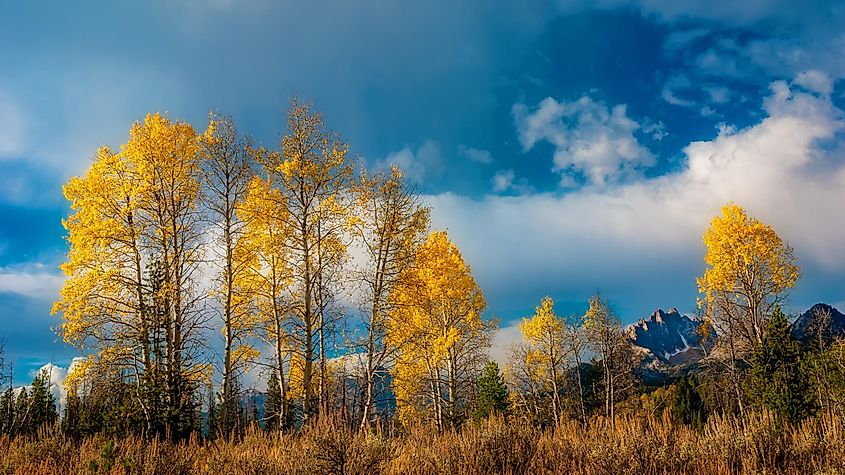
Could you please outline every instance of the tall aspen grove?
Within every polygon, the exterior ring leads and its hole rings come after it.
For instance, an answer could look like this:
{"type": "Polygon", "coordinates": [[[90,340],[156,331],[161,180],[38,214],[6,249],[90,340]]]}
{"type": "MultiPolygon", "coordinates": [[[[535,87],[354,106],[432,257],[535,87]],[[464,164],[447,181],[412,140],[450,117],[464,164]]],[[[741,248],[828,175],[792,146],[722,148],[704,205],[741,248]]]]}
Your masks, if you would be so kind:
{"type": "Polygon", "coordinates": [[[0,5],[0,475],[272,475],[845,474],[845,92],[845,0],[753,1],[640,0],[422,1],[178,0],[135,2],[41,0],[0,5]]]}

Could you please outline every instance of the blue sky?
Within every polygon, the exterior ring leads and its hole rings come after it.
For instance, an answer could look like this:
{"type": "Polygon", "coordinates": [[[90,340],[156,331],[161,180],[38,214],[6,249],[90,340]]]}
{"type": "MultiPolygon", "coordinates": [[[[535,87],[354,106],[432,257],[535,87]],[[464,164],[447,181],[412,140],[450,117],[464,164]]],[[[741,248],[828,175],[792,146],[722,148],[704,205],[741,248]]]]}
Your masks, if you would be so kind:
{"type": "Polygon", "coordinates": [[[818,301],[845,303],[845,142],[843,138],[845,98],[845,6],[842,2],[614,0],[581,1],[458,2],[175,0],[143,2],[9,2],[0,8],[0,331],[21,382],[48,360],[66,364],[76,351],[58,342],[50,327],[59,323],[47,314],[61,282],[57,267],[66,251],[60,219],[68,212],[60,184],[86,169],[98,145],[124,143],[131,122],[157,110],[201,127],[211,108],[233,115],[238,124],[266,146],[278,143],[286,101],[295,94],[314,103],[362,159],[373,168],[395,162],[405,167],[432,206],[435,226],[448,229],[468,260],[489,300],[489,314],[503,320],[502,341],[514,335],[510,325],[548,293],[564,312],[581,312],[590,293],[602,291],[626,323],[663,306],[694,310],[696,277],[703,271],[701,234],[721,205],[732,199],[777,229],[795,248],[805,272],[789,303],[796,311],[818,301]]]}

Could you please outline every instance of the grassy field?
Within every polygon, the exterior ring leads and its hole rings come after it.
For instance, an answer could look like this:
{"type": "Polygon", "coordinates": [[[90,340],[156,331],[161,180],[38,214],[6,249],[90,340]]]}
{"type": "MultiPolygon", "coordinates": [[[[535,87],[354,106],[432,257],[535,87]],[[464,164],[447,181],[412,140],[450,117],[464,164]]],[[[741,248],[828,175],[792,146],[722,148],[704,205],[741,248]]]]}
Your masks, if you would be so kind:
{"type": "Polygon", "coordinates": [[[533,473],[544,474],[577,473],[589,474],[646,473],[667,474],[752,473],[823,474],[845,473],[845,436],[842,419],[812,419],[796,427],[781,427],[768,415],[755,415],[744,421],[713,417],[700,432],[662,419],[621,419],[613,426],[598,418],[585,427],[575,422],[563,424],[556,429],[540,430],[511,421],[493,420],[477,426],[469,424],[460,430],[442,433],[423,427],[393,435],[377,431],[366,434],[352,431],[336,420],[320,420],[297,433],[269,434],[253,429],[240,441],[206,441],[194,439],[179,443],[129,438],[115,440],[99,436],[77,441],[43,431],[39,438],[0,438],[0,473],[8,474],[274,474],[510,474],[533,473]]]}

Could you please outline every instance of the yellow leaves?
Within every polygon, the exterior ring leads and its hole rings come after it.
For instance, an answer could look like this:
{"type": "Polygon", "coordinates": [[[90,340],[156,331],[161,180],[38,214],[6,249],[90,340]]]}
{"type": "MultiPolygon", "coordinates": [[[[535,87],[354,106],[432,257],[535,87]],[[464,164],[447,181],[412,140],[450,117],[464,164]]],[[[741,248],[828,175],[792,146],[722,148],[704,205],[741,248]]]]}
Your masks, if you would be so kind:
{"type": "Polygon", "coordinates": [[[245,344],[240,344],[232,352],[231,357],[233,361],[233,367],[239,367],[245,364],[248,369],[248,365],[259,359],[261,355],[259,350],[252,346],[245,344]]]}
{"type": "Polygon", "coordinates": [[[536,309],[534,316],[530,318],[523,318],[520,328],[525,339],[535,343],[549,340],[550,339],[558,339],[564,328],[564,323],[561,318],[556,315],[554,311],[554,301],[549,297],[544,297],[539,305],[536,309]]]}
{"type": "Polygon", "coordinates": [[[706,303],[712,303],[718,293],[748,292],[762,286],[771,285],[771,293],[776,294],[794,286],[799,276],[800,272],[791,248],[785,244],[772,228],[755,218],[748,216],[744,210],[736,204],[730,203],[722,208],[722,214],[713,219],[703,238],[707,250],[705,261],[708,266],[703,276],[696,280],[700,291],[704,294],[706,303]]]}
{"type": "MultiPolygon", "coordinates": [[[[303,399],[305,396],[305,359],[300,353],[293,353],[289,363],[288,372],[289,396],[294,399],[303,399]]],[[[326,373],[329,377],[326,384],[330,387],[333,383],[332,379],[337,379],[337,374],[341,368],[342,362],[328,360],[326,367],[326,373]]],[[[321,371],[319,361],[312,362],[312,366],[310,384],[312,388],[316,386],[321,371]]]]}
{"type": "Polygon", "coordinates": [[[77,391],[79,386],[85,379],[89,371],[94,367],[95,363],[93,355],[90,355],[84,359],[77,359],[73,361],[68,370],[67,376],[63,384],[64,388],[69,392],[73,392],[77,391]]]}
{"type": "Polygon", "coordinates": [[[606,300],[602,299],[598,293],[590,297],[588,309],[583,317],[583,322],[584,328],[587,334],[598,340],[607,340],[612,332],[620,327],[621,323],[611,310],[606,300]]]}
{"type": "Polygon", "coordinates": [[[565,352],[563,347],[565,334],[565,323],[562,317],[558,316],[554,310],[554,301],[548,296],[543,298],[536,308],[533,316],[529,318],[524,318],[520,324],[520,329],[527,346],[523,356],[524,360],[520,362],[531,381],[543,384],[550,384],[558,376],[565,352]]]}
{"type": "MultiPolygon", "coordinates": [[[[199,176],[199,140],[192,126],[184,122],[172,122],[162,114],[147,114],[143,123],[136,122],[131,129],[129,142],[122,147],[121,155],[137,173],[143,190],[141,196],[140,205],[155,211],[173,214],[179,210],[191,207],[197,200],[200,187],[199,176]],[[165,198],[169,204],[162,207],[165,198]]],[[[156,230],[163,234],[162,239],[168,235],[165,229],[156,230]]]]}
{"type": "Polygon", "coordinates": [[[434,232],[415,254],[414,263],[400,278],[400,283],[390,297],[397,307],[389,326],[389,338],[398,345],[403,341],[423,339],[429,348],[448,349],[461,337],[483,327],[480,316],[486,305],[482,294],[456,246],[449,241],[445,232],[434,232]],[[459,332],[457,336],[451,332],[459,332]]]}
{"type": "Polygon", "coordinates": [[[244,293],[251,295],[259,309],[260,318],[272,327],[278,317],[273,311],[282,290],[291,284],[292,272],[288,263],[288,241],[291,235],[290,218],[282,193],[275,187],[270,179],[265,180],[256,177],[249,183],[245,200],[238,206],[238,216],[245,223],[244,232],[235,249],[235,260],[247,270],[239,274],[235,284],[244,293]]]}
{"type": "Polygon", "coordinates": [[[485,306],[483,296],[456,246],[449,240],[445,232],[435,232],[430,234],[427,240],[415,253],[413,263],[400,277],[400,281],[390,296],[395,310],[389,315],[387,340],[389,345],[399,349],[400,353],[393,372],[400,418],[405,423],[420,415],[414,401],[424,386],[424,380],[431,377],[430,371],[440,371],[450,360],[453,364],[465,347],[474,344],[483,347],[489,325],[480,319],[485,306]]]}
{"type": "Polygon", "coordinates": [[[183,373],[185,379],[191,382],[204,385],[209,385],[212,383],[214,374],[214,366],[208,363],[199,363],[192,366],[183,373]]]}
{"type": "Polygon", "coordinates": [[[220,138],[217,134],[218,123],[215,119],[214,113],[209,113],[209,123],[206,129],[197,139],[207,145],[211,145],[220,142],[220,138]]]}

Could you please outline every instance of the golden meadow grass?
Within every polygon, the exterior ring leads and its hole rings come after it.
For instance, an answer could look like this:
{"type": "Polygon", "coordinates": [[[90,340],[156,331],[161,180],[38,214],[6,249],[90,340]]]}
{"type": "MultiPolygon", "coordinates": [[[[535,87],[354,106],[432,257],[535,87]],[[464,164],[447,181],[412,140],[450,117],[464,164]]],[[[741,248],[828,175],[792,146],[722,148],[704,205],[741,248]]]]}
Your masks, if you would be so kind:
{"type": "Polygon", "coordinates": [[[845,474],[845,436],[842,419],[811,418],[798,426],[782,426],[768,414],[757,414],[743,420],[713,416],[701,431],[673,424],[667,419],[645,418],[620,418],[614,426],[599,417],[585,426],[575,422],[565,422],[556,428],[542,430],[514,421],[491,420],[480,425],[469,424],[457,431],[438,432],[432,428],[421,426],[395,435],[376,430],[366,434],[349,429],[337,419],[322,419],[298,432],[268,434],[255,428],[239,441],[189,439],[178,443],[130,437],[114,440],[101,435],[77,441],[42,430],[39,437],[0,438],[0,473],[7,474],[291,474],[563,474],[699,474],[724,473],[845,474]]]}

